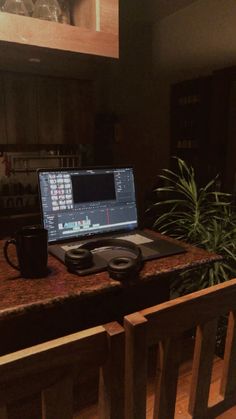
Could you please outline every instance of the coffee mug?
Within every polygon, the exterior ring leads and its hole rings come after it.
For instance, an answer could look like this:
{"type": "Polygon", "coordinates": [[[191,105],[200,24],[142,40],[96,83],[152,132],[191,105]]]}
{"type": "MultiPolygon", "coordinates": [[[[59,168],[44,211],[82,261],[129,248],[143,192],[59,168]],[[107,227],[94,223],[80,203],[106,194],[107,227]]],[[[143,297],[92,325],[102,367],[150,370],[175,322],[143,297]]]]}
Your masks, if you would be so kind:
{"type": "Polygon", "coordinates": [[[39,226],[33,226],[26,226],[20,229],[15,233],[14,238],[6,241],[4,245],[4,255],[9,265],[21,272],[22,277],[27,278],[38,278],[46,276],[48,272],[47,264],[48,258],[48,234],[47,230],[39,226]],[[8,248],[10,244],[14,244],[16,247],[17,256],[18,260],[18,266],[10,260],[8,254],[8,248]]]}

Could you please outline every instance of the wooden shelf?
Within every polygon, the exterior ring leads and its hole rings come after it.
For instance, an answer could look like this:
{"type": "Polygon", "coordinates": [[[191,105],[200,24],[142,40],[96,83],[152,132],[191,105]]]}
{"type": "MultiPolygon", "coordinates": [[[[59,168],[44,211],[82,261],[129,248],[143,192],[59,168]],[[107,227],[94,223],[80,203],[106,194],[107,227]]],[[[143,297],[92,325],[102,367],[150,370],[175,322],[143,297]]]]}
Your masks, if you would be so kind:
{"type": "Polygon", "coordinates": [[[93,31],[85,28],[45,21],[28,17],[9,14],[7,13],[0,13],[0,42],[9,42],[19,44],[35,46],[75,52],[85,53],[104,56],[118,58],[118,38],[117,34],[103,32],[93,31]]]}
{"type": "MultiPolygon", "coordinates": [[[[118,58],[119,54],[118,27],[118,0],[76,0],[73,2],[72,17],[72,21],[73,25],[51,22],[44,20],[2,12],[0,12],[0,59],[8,63],[14,63],[14,56],[16,57],[15,62],[17,63],[19,55],[23,55],[25,61],[30,60],[30,57],[37,59],[37,52],[40,61],[43,50],[55,58],[55,53],[64,52],[80,53],[106,57],[118,58]]],[[[61,55],[59,55],[59,62],[61,59],[61,55]]]]}

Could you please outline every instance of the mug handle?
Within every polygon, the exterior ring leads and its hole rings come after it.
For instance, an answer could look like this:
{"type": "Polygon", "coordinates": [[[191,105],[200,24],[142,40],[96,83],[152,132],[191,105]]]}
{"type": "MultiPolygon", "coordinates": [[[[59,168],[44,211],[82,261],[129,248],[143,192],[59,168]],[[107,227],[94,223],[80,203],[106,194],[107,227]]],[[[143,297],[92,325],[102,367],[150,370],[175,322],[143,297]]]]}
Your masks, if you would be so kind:
{"type": "Polygon", "coordinates": [[[19,270],[21,269],[12,262],[10,260],[8,256],[8,247],[11,243],[12,244],[16,245],[16,240],[14,239],[10,239],[5,242],[4,247],[3,249],[5,258],[9,265],[13,267],[14,269],[19,270]]]}

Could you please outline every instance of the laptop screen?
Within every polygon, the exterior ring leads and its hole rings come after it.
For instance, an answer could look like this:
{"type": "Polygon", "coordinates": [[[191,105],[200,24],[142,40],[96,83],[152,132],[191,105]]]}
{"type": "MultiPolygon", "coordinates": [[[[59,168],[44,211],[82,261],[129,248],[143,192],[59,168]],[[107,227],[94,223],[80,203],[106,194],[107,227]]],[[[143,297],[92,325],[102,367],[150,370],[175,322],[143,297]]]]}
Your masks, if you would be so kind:
{"type": "Polygon", "coordinates": [[[129,167],[124,168],[102,168],[80,169],[60,169],[52,170],[42,169],[38,170],[38,178],[43,225],[48,231],[48,239],[49,243],[71,239],[75,239],[83,236],[113,232],[124,230],[125,231],[132,230],[136,228],[138,224],[133,169],[129,167]]]}

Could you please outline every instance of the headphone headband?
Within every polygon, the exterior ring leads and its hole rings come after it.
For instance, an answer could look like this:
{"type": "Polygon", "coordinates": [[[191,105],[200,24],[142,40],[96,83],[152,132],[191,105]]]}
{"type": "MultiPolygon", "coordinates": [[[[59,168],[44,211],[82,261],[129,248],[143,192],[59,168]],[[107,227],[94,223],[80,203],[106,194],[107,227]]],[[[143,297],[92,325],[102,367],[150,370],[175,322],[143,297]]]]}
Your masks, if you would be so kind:
{"type": "Polygon", "coordinates": [[[109,239],[103,238],[105,239],[96,239],[89,241],[85,242],[85,243],[78,246],[78,248],[86,249],[91,251],[97,248],[106,247],[111,247],[122,248],[130,250],[135,254],[137,258],[142,256],[141,255],[141,251],[139,247],[135,244],[127,240],[112,238],[114,239],[109,239]]]}
{"type": "Polygon", "coordinates": [[[110,260],[107,265],[107,269],[111,277],[115,279],[122,280],[127,279],[137,274],[141,267],[142,263],[142,254],[140,248],[134,243],[127,240],[119,239],[110,239],[105,238],[103,239],[98,239],[90,240],[80,245],[76,248],[70,250],[66,252],[65,257],[65,263],[70,271],[75,271],[78,269],[87,269],[92,265],[93,261],[93,257],[92,250],[98,248],[107,247],[119,249],[123,249],[131,251],[134,257],[125,256],[121,256],[115,257],[110,260]]]}

